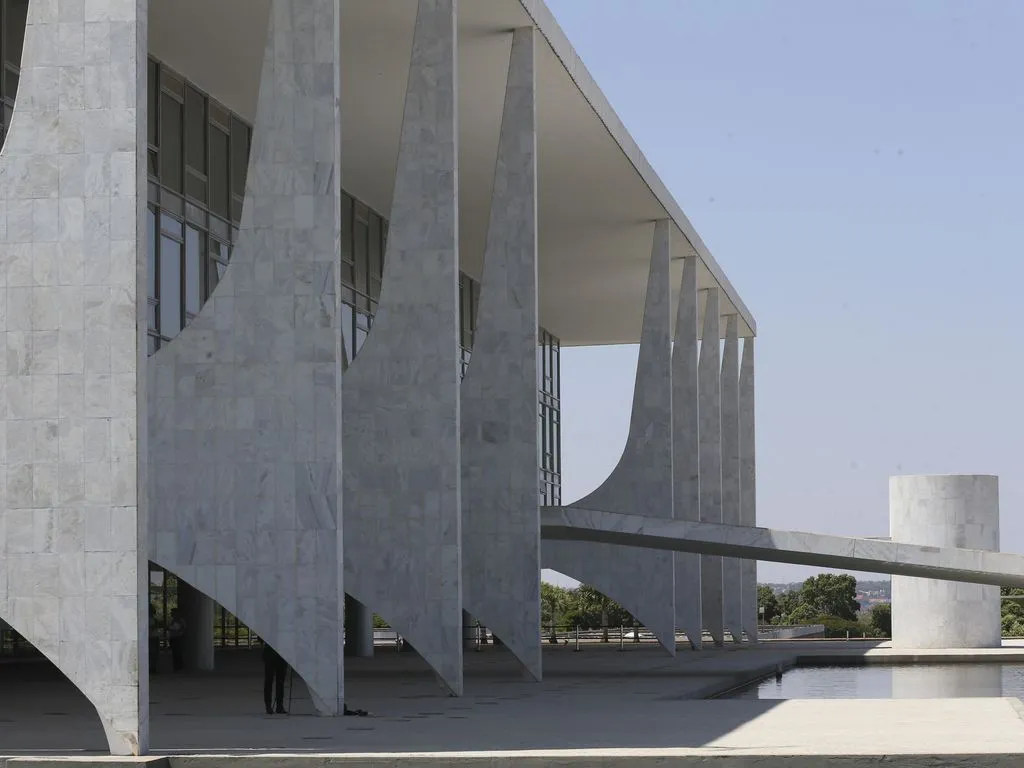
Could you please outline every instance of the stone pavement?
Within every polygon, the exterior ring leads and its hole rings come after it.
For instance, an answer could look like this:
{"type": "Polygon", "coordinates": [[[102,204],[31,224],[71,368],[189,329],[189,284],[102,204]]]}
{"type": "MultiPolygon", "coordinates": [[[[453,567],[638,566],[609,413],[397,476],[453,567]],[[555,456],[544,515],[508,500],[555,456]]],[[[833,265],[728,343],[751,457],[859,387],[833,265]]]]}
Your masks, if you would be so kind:
{"type": "MultiPolygon", "coordinates": [[[[302,686],[297,684],[289,717],[263,715],[261,667],[257,653],[227,652],[218,656],[218,671],[210,675],[156,676],[152,689],[152,745],[155,753],[179,755],[269,752],[305,755],[303,766],[325,754],[364,755],[372,752],[376,764],[396,753],[446,752],[445,761],[469,759],[501,762],[494,750],[515,750],[518,762],[529,756],[520,750],[558,750],[559,761],[575,755],[585,765],[606,764],[596,749],[639,758],[791,755],[952,754],[1024,755],[1024,722],[1016,699],[770,701],[699,698],[791,666],[798,656],[864,656],[871,644],[804,641],[695,653],[683,650],[674,661],[651,647],[589,648],[577,654],[563,647],[545,650],[545,683],[524,682],[505,654],[493,651],[467,654],[466,697],[447,698],[416,656],[383,651],[373,660],[348,660],[347,696],[350,706],[369,709],[375,718],[317,718],[302,686]]],[[[85,700],[45,664],[0,665],[0,754],[100,754],[106,748],[99,722],[85,700]]],[[[172,768],[210,768],[228,763],[199,757],[187,764],[172,760],[172,768]]],[[[866,658],[903,658],[900,653],[882,647],[866,654],[866,658]]],[[[1024,649],[1007,647],[1001,654],[1016,662],[1024,649]]],[[[275,757],[266,768],[282,768],[296,761],[275,757]]]]}

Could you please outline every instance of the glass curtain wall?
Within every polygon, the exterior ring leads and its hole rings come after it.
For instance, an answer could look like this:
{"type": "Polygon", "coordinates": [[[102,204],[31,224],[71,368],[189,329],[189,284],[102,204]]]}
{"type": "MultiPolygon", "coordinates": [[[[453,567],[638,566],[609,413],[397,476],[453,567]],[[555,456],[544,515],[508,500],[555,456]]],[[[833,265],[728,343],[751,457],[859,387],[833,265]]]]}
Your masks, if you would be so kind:
{"type": "Polygon", "coordinates": [[[172,71],[151,59],[148,63],[148,201],[147,224],[148,250],[148,332],[150,355],[174,338],[197,314],[216,287],[227,266],[241,216],[252,131],[245,122],[172,71]]]}
{"type": "Polygon", "coordinates": [[[0,147],[2,147],[12,118],[19,81],[29,0],[0,0],[0,70],[0,135],[0,147]]]}

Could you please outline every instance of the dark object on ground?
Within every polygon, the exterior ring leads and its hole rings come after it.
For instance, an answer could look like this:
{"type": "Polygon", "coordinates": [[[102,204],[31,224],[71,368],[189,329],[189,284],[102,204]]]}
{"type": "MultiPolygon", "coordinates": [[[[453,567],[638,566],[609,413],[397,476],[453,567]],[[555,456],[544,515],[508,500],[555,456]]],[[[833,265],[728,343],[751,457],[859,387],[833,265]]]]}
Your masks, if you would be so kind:
{"type": "Polygon", "coordinates": [[[344,708],[344,716],[350,716],[367,717],[371,715],[368,711],[360,709],[351,709],[346,705],[344,708]]]}

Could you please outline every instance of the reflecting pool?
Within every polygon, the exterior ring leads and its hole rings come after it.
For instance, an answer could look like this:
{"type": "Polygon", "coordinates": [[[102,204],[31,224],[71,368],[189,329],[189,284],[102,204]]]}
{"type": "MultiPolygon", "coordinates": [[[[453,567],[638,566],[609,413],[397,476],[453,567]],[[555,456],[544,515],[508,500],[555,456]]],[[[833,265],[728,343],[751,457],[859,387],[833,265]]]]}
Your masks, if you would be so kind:
{"type": "Polygon", "coordinates": [[[773,677],[727,695],[728,698],[755,699],[821,699],[918,698],[1013,697],[1024,698],[1024,664],[917,664],[896,666],[825,666],[796,668],[786,672],[779,681],[773,677]]]}

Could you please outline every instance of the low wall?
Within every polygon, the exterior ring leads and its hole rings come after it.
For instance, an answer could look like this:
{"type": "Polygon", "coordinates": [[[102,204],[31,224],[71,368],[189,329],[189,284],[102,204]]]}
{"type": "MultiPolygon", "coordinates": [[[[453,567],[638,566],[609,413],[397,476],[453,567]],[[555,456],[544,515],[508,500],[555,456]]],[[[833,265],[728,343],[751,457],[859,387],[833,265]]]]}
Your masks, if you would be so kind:
{"type": "Polygon", "coordinates": [[[770,629],[758,629],[758,640],[775,640],[824,637],[825,631],[825,626],[821,624],[809,625],[783,627],[774,627],[770,629]]]}

